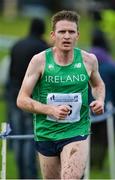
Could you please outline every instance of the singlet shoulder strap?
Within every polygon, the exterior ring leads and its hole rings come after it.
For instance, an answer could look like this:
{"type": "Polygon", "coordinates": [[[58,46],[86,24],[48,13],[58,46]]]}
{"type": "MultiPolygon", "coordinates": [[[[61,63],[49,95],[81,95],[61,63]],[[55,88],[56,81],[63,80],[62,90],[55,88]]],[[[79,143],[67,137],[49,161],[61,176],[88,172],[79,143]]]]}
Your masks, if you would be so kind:
{"type": "Polygon", "coordinates": [[[74,59],[75,57],[74,62],[77,63],[75,62],[79,63],[83,63],[83,61],[81,53],[81,49],[77,48],[74,48],[74,59]]]}
{"type": "Polygon", "coordinates": [[[48,48],[45,53],[46,53],[46,60],[48,63],[51,62],[52,58],[52,49],[50,48],[48,48]]]}
{"type": "Polygon", "coordinates": [[[51,66],[54,65],[54,61],[52,52],[52,48],[48,48],[45,53],[45,58],[46,56],[45,61],[46,61],[45,65],[45,69],[46,69],[50,66],[49,65],[51,66]]]}

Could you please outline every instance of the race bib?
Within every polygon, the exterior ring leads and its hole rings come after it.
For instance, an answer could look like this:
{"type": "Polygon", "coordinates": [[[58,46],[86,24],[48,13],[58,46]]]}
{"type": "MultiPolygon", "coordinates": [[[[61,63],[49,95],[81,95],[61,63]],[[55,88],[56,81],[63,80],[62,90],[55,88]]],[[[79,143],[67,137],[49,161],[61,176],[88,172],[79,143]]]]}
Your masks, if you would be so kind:
{"type": "Polygon", "coordinates": [[[58,120],[52,116],[47,116],[47,120],[54,121],[61,123],[68,122],[76,122],[80,120],[80,113],[82,102],[82,100],[81,93],[72,93],[68,94],[54,93],[49,93],[47,97],[47,104],[58,106],[63,105],[68,105],[70,108],[71,109],[70,112],[67,117],[63,120],[58,120]]]}

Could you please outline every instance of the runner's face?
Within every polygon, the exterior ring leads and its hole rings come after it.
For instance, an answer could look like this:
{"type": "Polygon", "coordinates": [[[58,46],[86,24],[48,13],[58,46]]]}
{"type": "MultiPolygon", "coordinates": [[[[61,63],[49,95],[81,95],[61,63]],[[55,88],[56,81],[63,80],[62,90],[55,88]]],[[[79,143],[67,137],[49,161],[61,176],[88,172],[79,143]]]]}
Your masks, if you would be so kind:
{"type": "Polygon", "coordinates": [[[60,50],[69,51],[75,46],[76,41],[77,41],[79,36],[79,32],[77,30],[77,24],[74,22],[69,21],[65,20],[60,20],[62,21],[58,21],[55,28],[55,31],[51,32],[51,36],[55,46],[59,48],[60,50]]]}

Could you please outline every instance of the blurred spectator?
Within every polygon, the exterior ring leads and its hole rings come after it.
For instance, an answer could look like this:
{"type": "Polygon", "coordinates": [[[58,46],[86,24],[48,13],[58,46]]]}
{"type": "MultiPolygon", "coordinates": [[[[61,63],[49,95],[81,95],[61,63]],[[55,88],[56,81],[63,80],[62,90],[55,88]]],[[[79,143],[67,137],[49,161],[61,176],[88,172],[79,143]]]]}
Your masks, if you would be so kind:
{"type": "MultiPolygon", "coordinates": [[[[90,50],[90,52],[95,54],[98,60],[99,64],[99,71],[102,78],[105,83],[106,89],[106,94],[105,105],[106,103],[106,102],[111,101],[115,106],[115,99],[114,95],[115,89],[115,64],[110,54],[110,50],[109,43],[107,39],[105,34],[103,33],[99,27],[94,28],[94,29],[92,33],[91,41],[91,45],[92,47],[90,50]]],[[[97,165],[99,169],[102,169],[104,164],[103,165],[104,161],[107,150],[107,138],[106,121],[101,122],[92,124],[92,128],[91,145],[91,164],[93,165],[97,165]],[[102,145],[103,143],[103,147],[102,145]]],[[[92,101],[91,93],[89,93],[89,104],[91,100],[92,101]]]]}
{"type": "Polygon", "coordinates": [[[10,63],[9,56],[5,56],[4,58],[0,60],[0,85],[1,85],[5,86],[7,81],[8,76],[8,72],[10,63]]]}
{"type": "MultiPolygon", "coordinates": [[[[7,84],[7,90],[6,95],[8,103],[8,119],[10,122],[12,130],[12,134],[33,134],[32,114],[25,112],[24,112],[17,108],[16,104],[16,100],[17,96],[19,90],[27,67],[30,61],[33,56],[34,55],[48,48],[49,46],[43,39],[42,35],[44,34],[45,30],[45,26],[44,22],[40,19],[36,18],[32,20],[30,27],[28,36],[20,40],[15,44],[11,50],[11,57],[10,55],[11,61],[9,73],[9,76],[7,84]]],[[[19,172],[19,179],[34,179],[38,178],[36,164],[36,157],[34,147],[34,141],[29,139],[30,140],[19,140],[15,139],[12,143],[12,146],[15,153],[16,159],[17,164],[19,172]]]]}

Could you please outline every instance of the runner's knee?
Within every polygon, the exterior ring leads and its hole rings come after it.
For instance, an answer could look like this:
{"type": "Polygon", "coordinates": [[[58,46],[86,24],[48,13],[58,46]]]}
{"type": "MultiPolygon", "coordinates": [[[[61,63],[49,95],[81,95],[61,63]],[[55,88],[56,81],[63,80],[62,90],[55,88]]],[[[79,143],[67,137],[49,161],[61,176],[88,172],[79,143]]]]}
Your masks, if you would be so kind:
{"type": "Polygon", "coordinates": [[[74,170],[74,169],[71,168],[71,165],[69,165],[68,168],[62,169],[61,175],[61,179],[77,179],[78,180],[83,179],[84,175],[84,170],[85,169],[81,170],[79,168],[74,170]]]}

